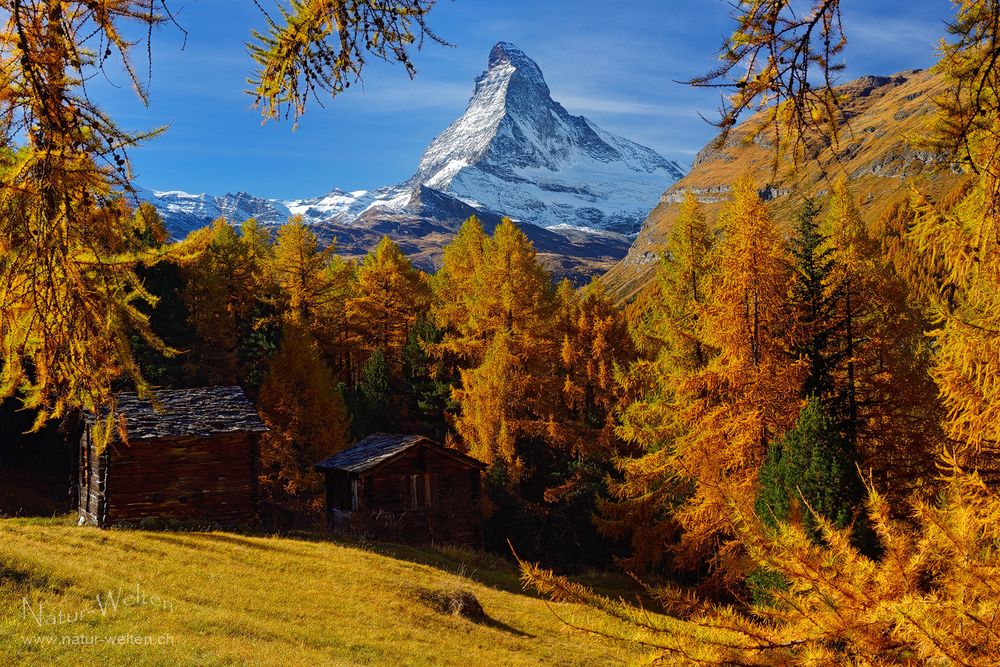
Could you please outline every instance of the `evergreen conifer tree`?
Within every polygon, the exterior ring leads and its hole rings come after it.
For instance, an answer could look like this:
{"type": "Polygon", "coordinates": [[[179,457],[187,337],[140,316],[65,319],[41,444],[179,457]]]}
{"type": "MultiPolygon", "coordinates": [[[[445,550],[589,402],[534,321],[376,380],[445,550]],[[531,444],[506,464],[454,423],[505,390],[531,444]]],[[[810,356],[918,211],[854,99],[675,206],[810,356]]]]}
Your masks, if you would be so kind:
{"type": "Polygon", "coordinates": [[[814,542],[821,543],[821,532],[817,514],[838,529],[845,529],[853,523],[864,501],[864,488],[858,474],[856,457],[835,419],[826,412],[818,399],[811,398],[800,413],[795,427],[771,443],[759,474],[759,487],[755,504],[756,513],[767,526],[775,527],[782,522],[798,521],[814,542]]]}
{"type": "Polygon", "coordinates": [[[794,261],[790,296],[793,324],[790,339],[793,358],[801,360],[806,368],[801,395],[829,401],[835,392],[833,370],[839,360],[835,348],[834,333],[838,327],[836,301],[830,289],[834,267],[831,250],[825,236],[820,230],[818,219],[820,208],[814,199],[807,199],[798,214],[795,227],[789,243],[791,255],[794,261]]]}
{"type": "Polygon", "coordinates": [[[376,432],[392,432],[396,430],[398,415],[392,400],[393,396],[389,366],[382,348],[375,348],[360,371],[358,382],[354,389],[352,404],[352,434],[356,440],[376,432]]]}

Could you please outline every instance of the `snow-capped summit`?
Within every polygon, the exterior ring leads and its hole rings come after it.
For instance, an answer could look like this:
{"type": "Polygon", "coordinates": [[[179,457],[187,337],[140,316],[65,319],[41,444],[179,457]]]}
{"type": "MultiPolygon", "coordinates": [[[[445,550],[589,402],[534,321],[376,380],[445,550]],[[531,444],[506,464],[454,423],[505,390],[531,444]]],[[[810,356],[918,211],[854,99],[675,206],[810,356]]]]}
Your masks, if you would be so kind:
{"type": "Polygon", "coordinates": [[[506,63],[519,70],[526,76],[531,77],[546,88],[541,70],[535,62],[527,56],[515,45],[508,42],[500,41],[494,46],[489,55],[487,65],[489,70],[502,63],[506,63]]]}
{"type": "Polygon", "coordinates": [[[491,49],[486,70],[476,80],[475,90],[464,114],[429,144],[411,183],[450,192],[462,199],[474,201],[485,207],[545,227],[560,225],[634,232],[654,205],[665,187],[685,175],[685,167],[664,158],[652,150],[605,131],[583,116],[571,116],[562,105],[553,100],[539,65],[514,45],[501,41],[491,49]]]}
{"type": "Polygon", "coordinates": [[[219,196],[168,191],[141,190],[138,195],[158,207],[173,235],[179,237],[222,216],[237,224],[252,216],[270,228],[281,224],[291,215],[301,215],[325,241],[336,237],[340,252],[362,254],[388,233],[427,269],[440,259],[441,250],[467,217],[475,213],[489,226],[505,215],[516,219],[541,252],[548,254],[557,274],[580,279],[592,276],[625,254],[631,237],[658,202],[661,193],[685,174],[685,167],[631,141],[605,131],[583,116],[574,116],[553,99],[539,65],[513,44],[501,41],[493,47],[464,113],[426,148],[415,175],[404,183],[348,192],[335,188],[326,195],[285,201],[262,199],[243,192],[219,196]]]}

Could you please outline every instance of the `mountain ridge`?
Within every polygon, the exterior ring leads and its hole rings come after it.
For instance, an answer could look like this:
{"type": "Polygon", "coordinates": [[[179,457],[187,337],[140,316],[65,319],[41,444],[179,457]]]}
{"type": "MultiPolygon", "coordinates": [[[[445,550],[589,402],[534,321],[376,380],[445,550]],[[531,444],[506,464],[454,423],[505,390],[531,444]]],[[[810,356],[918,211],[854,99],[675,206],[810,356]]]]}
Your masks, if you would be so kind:
{"type": "Polygon", "coordinates": [[[847,174],[851,190],[869,225],[886,210],[909,195],[908,185],[919,182],[924,190],[939,197],[956,184],[960,176],[949,169],[940,169],[933,154],[912,144],[909,138],[924,136],[936,110],[933,98],[946,92],[943,77],[927,70],[908,70],[887,76],[867,75],[845,83],[837,88],[842,95],[845,120],[838,146],[827,145],[796,168],[785,162],[775,175],[773,168],[773,137],[766,133],[752,139],[752,131],[765,112],[754,116],[736,126],[722,147],[709,143],[697,155],[689,173],[666,189],[644,222],[627,255],[600,279],[620,303],[634,299],[651,283],[660,254],[664,251],[686,189],[690,189],[700,200],[710,226],[715,224],[723,203],[729,199],[730,184],[744,171],[749,171],[763,199],[768,200],[779,220],[790,221],[802,195],[821,197],[829,191],[834,177],[841,173],[847,174]]]}
{"type": "Polygon", "coordinates": [[[319,197],[284,200],[259,198],[243,191],[219,196],[175,191],[142,190],[139,197],[156,205],[174,236],[181,236],[222,216],[237,224],[252,216],[268,227],[280,226],[290,215],[300,215],[327,239],[336,236],[341,252],[361,255],[378,228],[392,229],[391,238],[406,242],[423,268],[432,269],[439,263],[442,247],[471,213],[490,220],[505,216],[513,218],[539,246],[539,253],[558,277],[571,277],[577,284],[604,272],[626,253],[631,238],[666,186],[684,175],[686,167],[628,139],[605,131],[583,116],[573,116],[552,98],[539,65],[511,43],[498,41],[489,54],[486,70],[478,77],[465,111],[427,146],[412,177],[402,183],[365,190],[346,191],[336,188],[319,197]]]}

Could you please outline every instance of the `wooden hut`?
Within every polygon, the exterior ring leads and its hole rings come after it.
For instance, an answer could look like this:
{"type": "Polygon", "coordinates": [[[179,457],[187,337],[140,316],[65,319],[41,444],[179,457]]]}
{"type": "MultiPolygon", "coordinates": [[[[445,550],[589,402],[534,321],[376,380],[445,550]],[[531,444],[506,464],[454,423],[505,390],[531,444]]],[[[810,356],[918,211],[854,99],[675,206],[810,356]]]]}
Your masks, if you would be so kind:
{"type": "Polygon", "coordinates": [[[156,391],[157,407],[133,393],[117,395],[117,410],[123,422],[127,437],[124,441],[118,436],[99,454],[92,437],[93,415],[84,427],[79,454],[79,513],[81,522],[104,527],[115,524],[137,524],[146,520],[179,520],[231,525],[252,521],[256,511],[256,477],[255,466],[258,438],[266,429],[254,407],[239,387],[212,387],[192,389],[156,391]]]}
{"type": "Polygon", "coordinates": [[[338,532],[347,530],[367,533],[374,538],[419,543],[432,541],[476,545],[480,542],[481,504],[481,474],[486,466],[479,461],[443,446],[424,436],[374,434],[315,465],[325,475],[327,516],[331,529],[338,532]]]}

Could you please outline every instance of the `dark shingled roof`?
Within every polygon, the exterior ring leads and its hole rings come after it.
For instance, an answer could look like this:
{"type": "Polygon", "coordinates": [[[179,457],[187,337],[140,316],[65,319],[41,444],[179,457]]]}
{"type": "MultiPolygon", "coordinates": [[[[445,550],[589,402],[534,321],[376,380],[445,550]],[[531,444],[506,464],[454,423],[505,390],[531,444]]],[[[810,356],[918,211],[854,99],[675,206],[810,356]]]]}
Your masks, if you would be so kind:
{"type": "Polygon", "coordinates": [[[379,433],[369,436],[315,465],[316,470],[340,470],[350,472],[360,472],[368,470],[391,458],[415,445],[424,444],[461,459],[477,467],[486,467],[482,463],[458,452],[447,449],[426,437],[417,435],[399,435],[379,433]]]}
{"type": "Polygon", "coordinates": [[[222,433],[241,432],[263,432],[267,430],[254,407],[239,386],[226,387],[213,387],[173,390],[156,390],[154,393],[160,409],[156,410],[150,402],[139,398],[135,392],[124,392],[117,395],[117,413],[124,418],[129,440],[191,436],[206,437],[222,433]]]}

